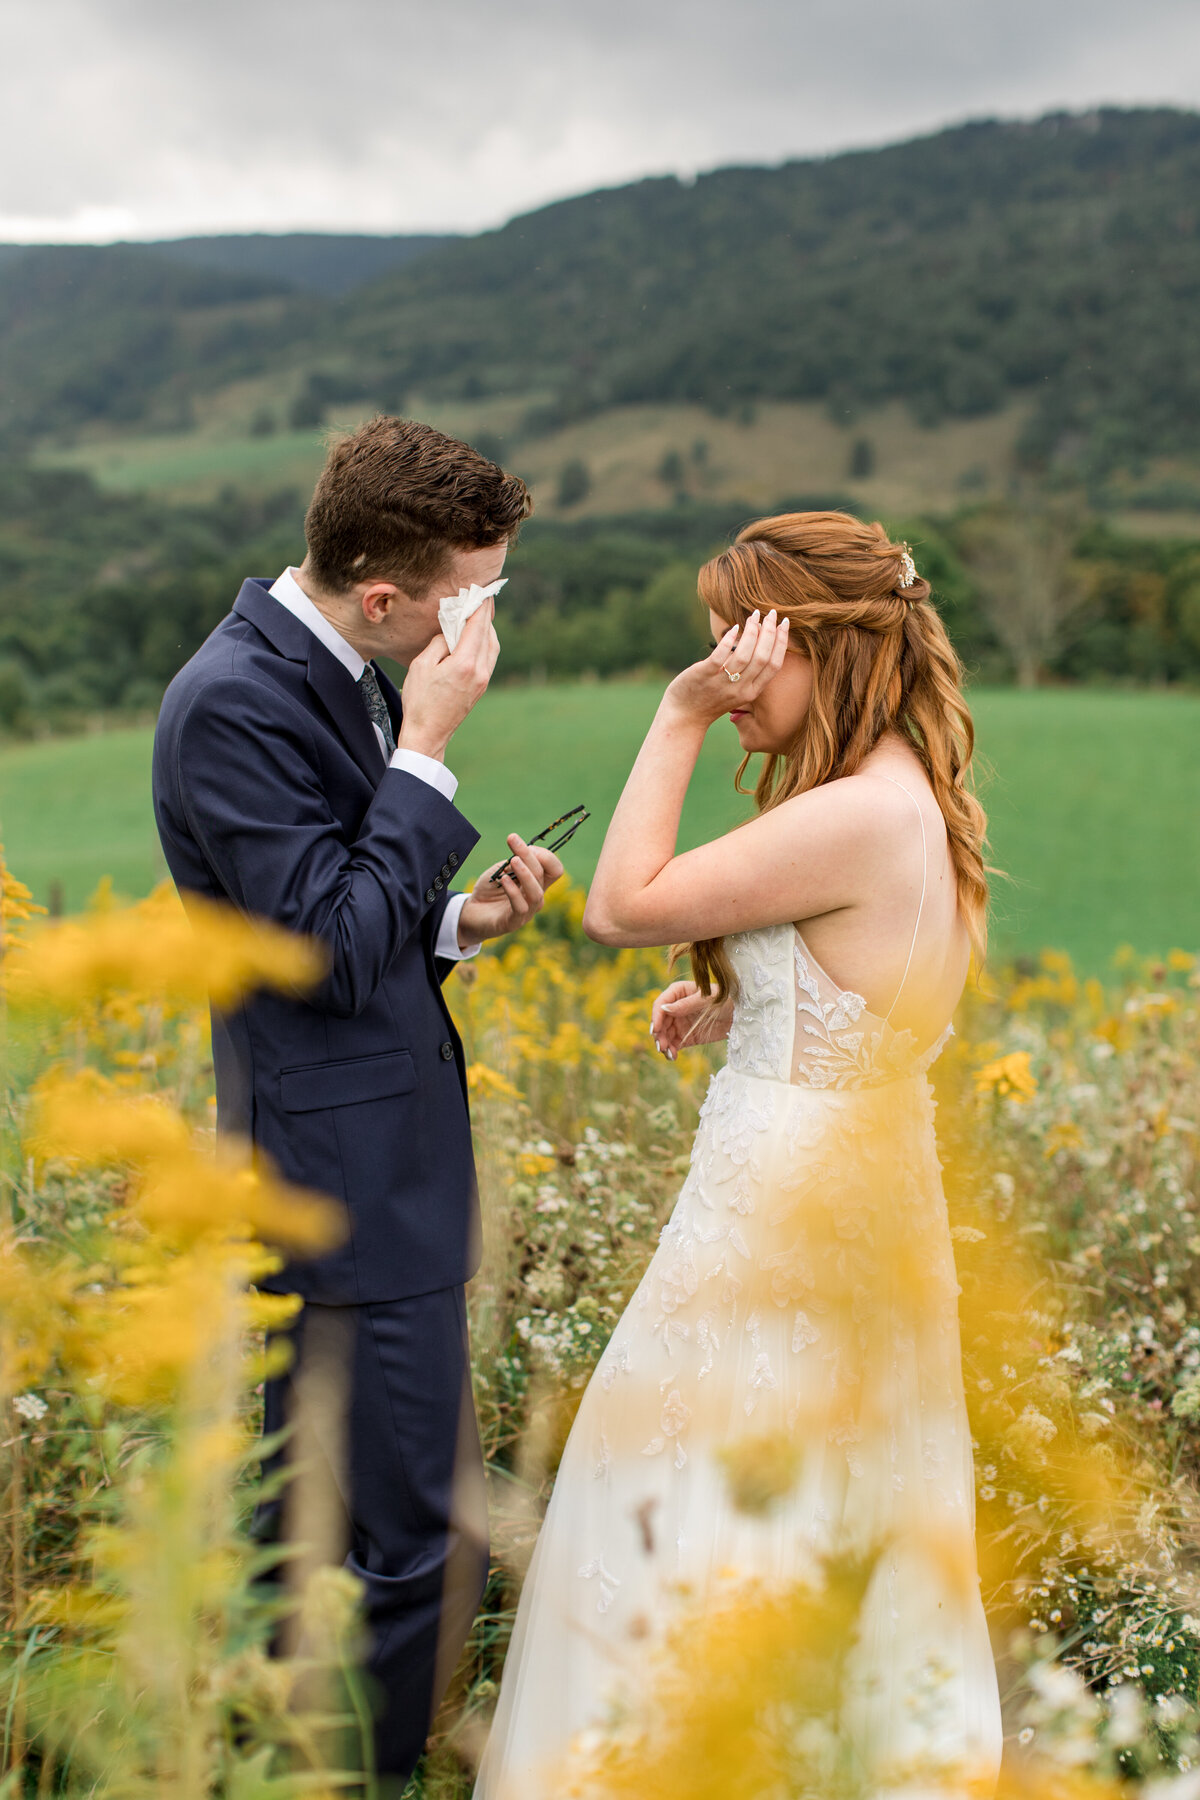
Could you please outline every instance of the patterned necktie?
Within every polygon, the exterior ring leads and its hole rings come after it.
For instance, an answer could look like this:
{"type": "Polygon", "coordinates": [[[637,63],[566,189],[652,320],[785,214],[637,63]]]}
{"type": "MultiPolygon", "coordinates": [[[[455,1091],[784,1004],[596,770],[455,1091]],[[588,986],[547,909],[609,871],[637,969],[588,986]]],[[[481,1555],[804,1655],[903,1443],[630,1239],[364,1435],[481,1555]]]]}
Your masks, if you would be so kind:
{"type": "Polygon", "coordinates": [[[372,663],[367,662],[358,685],[365,709],[370,720],[382,733],[386,747],[386,758],[389,762],[396,748],[389,711],[372,663]]]}

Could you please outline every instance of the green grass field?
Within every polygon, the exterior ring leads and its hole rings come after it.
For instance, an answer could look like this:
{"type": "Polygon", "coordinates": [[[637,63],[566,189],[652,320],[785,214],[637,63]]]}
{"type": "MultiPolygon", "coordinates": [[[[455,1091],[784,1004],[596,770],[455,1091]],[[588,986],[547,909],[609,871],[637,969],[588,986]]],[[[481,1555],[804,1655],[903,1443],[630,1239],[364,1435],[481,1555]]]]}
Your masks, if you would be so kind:
{"type": "Polygon", "coordinates": [[[117,492],[152,492],[179,499],[204,500],[230,484],[245,492],[262,492],[293,486],[307,490],[317,478],[325,457],[325,434],[318,428],[257,437],[239,433],[178,433],[114,438],[67,450],[46,449],[37,457],[38,466],[83,468],[104,487],[117,492]]]}
{"type": "MultiPolygon", "coordinates": [[[[982,791],[992,819],[993,858],[1013,879],[997,884],[993,942],[999,952],[1064,947],[1086,968],[1100,971],[1123,942],[1147,953],[1200,944],[1200,696],[1086,691],[987,691],[972,696],[982,753],[989,766],[982,791]]],[[[483,833],[476,866],[503,854],[506,830],[534,831],[569,806],[584,801],[594,815],[567,852],[570,872],[580,882],[590,877],[606,822],[660,691],[650,684],[615,683],[500,689],[486,698],[455,740],[450,761],[461,780],[460,803],[483,833]]],[[[138,896],[165,874],[149,806],[150,731],[123,731],[11,748],[0,754],[0,829],[11,865],[45,903],[53,881],[60,883],[68,910],[81,906],[101,876],[110,873],[119,891],[138,896]]],[[[692,845],[736,824],[746,805],[730,788],[736,756],[731,727],[718,726],[710,735],[685,813],[682,842],[692,845]]]]}

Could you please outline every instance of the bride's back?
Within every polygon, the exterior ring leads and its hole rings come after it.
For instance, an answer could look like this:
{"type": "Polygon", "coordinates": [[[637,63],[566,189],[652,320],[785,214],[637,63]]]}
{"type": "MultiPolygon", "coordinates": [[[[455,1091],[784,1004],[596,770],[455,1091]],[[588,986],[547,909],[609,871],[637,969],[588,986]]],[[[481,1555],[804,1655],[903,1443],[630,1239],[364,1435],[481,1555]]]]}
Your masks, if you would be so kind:
{"type": "Polygon", "coordinates": [[[861,998],[867,1012],[896,1031],[909,1033],[920,1048],[932,1042],[945,1030],[961,996],[970,965],[971,939],[961,914],[957,879],[944,818],[917,758],[900,747],[893,751],[880,748],[851,781],[887,782],[902,813],[902,834],[907,840],[887,879],[880,881],[860,905],[794,922],[808,959],[829,986],[861,998]]]}

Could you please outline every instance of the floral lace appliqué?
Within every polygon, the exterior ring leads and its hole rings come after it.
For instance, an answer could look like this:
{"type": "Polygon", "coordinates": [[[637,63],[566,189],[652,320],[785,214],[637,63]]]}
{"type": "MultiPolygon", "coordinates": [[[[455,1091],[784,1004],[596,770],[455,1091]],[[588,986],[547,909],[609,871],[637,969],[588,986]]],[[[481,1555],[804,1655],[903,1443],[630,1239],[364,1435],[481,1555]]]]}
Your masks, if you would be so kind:
{"type": "Polygon", "coordinates": [[[810,962],[798,933],[794,933],[793,958],[795,967],[797,1028],[795,1038],[793,1081],[819,1089],[878,1086],[892,1080],[926,1072],[952,1034],[952,1026],[922,1055],[917,1056],[912,1032],[895,1030],[867,1010],[864,997],[832,986],[832,997],[823,996],[821,972],[810,962]]]}

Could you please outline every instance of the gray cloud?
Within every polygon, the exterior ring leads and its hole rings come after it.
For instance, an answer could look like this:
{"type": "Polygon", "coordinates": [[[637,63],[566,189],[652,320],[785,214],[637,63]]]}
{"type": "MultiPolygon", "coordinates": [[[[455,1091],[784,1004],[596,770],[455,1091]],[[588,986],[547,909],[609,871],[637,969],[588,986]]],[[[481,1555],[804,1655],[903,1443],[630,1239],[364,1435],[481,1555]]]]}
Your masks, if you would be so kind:
{"type": "Polygon", "coordinates": [[[288,0],[208,0],[200,7],[154,0],[0,0],[0,238],[149,236],[222,229],[478,229],[556,197],[655,173],[759,161],[887,142],[980,114],[1022,115],[1101,102],[1200,104],[1200,9],[1187,0],[960,0],[682,0],[606,0],[602,9],[556,0],[521,0],[506,9],[481,0],[288,0]]]}

